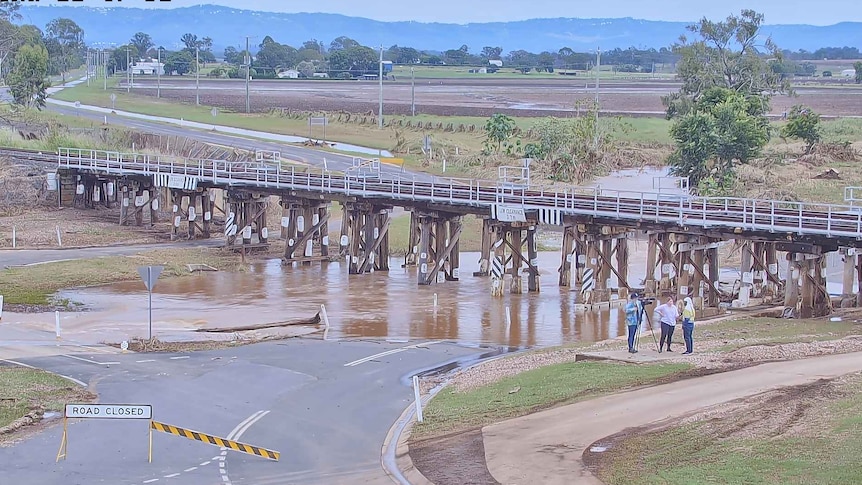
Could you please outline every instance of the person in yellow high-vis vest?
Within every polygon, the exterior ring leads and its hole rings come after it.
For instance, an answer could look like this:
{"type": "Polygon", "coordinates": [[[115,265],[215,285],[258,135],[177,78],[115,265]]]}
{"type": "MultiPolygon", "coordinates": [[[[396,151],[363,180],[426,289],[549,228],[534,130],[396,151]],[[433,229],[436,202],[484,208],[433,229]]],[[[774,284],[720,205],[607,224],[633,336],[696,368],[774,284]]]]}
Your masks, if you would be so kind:
{"type": "Polygon", "coordinates": [[[693,354],[693,332],[695,320],[695,311],[692,300],[689,296],[684,299],[684,308],[682,313],[683,325],[683,332],[686,348],[685,354],[693,354]]]}

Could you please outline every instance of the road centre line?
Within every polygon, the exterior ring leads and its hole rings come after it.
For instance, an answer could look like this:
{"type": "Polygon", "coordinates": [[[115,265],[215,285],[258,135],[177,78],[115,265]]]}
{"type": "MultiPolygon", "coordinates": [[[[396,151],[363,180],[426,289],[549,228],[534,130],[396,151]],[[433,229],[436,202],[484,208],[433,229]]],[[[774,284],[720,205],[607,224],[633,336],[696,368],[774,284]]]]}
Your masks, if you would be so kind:
{"type": "MultiPolygon", "coordinates": [[[[176,473],[164,476],[164,478],[174,478],[184,473],[188,473],[196,470],[200,467],[206,466],[215,461],[219,462],[219,470],[223,481],[225,485],[230,485],[230,480],[225,469],[226,463],[227,448],[222,448],[221,454],[213,457],[212,460],[203,462],[198,465],[186,469],[180,473],[176,473]]],[[[226,438],[232,441],[238,440],[240,436],[259,420],[271,412],[268,410],[262,410],[253,414],[241,422],[230,432],[226,438]]],[[[154,483],[160,479],[157,478],[144,481],[141,483],[145,484],[154,483]]]]}
{"type": "Polygon", "coordinates": [[[191,357],[189,356],[177,356],[175,357],[170,357],[170,360],[177,360],[188,359],[191,357]]]}
{"type": "Polygon", "coordinates": [[[344,364],[345,367],[351,366],[355,366],[383,357],[409,350],[431,345],[446,342],[443,340],[439,340],[435,341],[425,342],[393,349],[373,355],[344,364]]]}
{"type": "MultiPolygon", "coordinates": [[[[265,416],[271,412],[268,410],[262,410],[255,413],[235,427],[228,436],[227,438],[232,441],[236,441],[254,424],[265,416]]],[[[226,469],[226,459],[228,451],[227,448],[223,448],[219,457],[219,470],[223,482],[227,485],[231,484],[229,476],[226,469]]]]}
{"type": "Polygon", "coordinates": [[[147,363],[156,362],[156,360],[154,359],[146,359],[144,360],[137,360],[136,363],[147,363]]]}

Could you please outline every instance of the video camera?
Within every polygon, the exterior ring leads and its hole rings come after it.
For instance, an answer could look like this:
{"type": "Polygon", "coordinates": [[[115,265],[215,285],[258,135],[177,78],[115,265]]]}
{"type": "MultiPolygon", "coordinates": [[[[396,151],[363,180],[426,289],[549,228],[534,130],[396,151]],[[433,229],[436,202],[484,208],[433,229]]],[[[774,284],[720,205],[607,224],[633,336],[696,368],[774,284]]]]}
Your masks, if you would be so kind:
{"type": "Polygon", "coordinates": [[[645,306],[653,304],[656,302],[656,298],[647,298],[639,297],[638,300],[642,306],[645,306]]]}

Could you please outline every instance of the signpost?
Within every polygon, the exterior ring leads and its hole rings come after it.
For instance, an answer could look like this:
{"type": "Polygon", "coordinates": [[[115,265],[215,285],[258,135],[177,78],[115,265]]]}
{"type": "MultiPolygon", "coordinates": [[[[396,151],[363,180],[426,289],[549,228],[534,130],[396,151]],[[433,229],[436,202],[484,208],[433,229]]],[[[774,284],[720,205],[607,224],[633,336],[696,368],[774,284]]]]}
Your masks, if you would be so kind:
{"type": "Polygon", "coordinates": [[[115,102],[117,98],[116,94],[115,93],[111,93],[110,95],[110,99],[112,104],[112,111],[115,107],[115,102]]]}
{"type": "Polygon", "coordinates": [[[131,420],[147,420],[151,422],[149,428],[149,442],[148,461],[152,462],[152,420],[153,414],[151,405],[115,404],[66,404],[64,410],[63,433],[56,461],[67,458],[67,434],[68,428],[67,419],[108,419],[131,420]]]}
{"type": "Polygon", "coordinates": [[[326,145],[326,127],[328,124],[328,117],[308,117],[309,133],[309,139],[313,139],[313,126],[323,126],[323,133],[322,144],[326,145]]]}
{"type": "Polygon", "coordinates": [[[139,267],[138,271],[148,291],[148,340],[152,340],[152,291],[159,276],[164,269],[164,266],[147,266],[143,267],[139,267]]]}

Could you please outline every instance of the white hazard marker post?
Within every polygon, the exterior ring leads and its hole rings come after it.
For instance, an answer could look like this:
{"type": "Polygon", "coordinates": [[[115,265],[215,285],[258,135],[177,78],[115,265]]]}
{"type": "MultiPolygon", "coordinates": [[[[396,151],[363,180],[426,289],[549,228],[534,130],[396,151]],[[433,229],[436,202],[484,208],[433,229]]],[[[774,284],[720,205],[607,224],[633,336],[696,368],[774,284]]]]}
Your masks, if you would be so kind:
{"type": "Polygon", "coordinates": [[[158,278],[164,269],[164,266],[148,266],[144,267],[139,267],[138,271],[148,291],[148,340],[152,340],[152,292],[158,278]]]}

